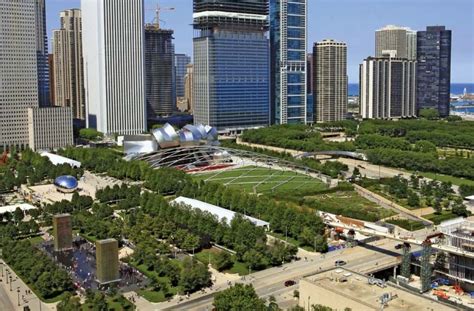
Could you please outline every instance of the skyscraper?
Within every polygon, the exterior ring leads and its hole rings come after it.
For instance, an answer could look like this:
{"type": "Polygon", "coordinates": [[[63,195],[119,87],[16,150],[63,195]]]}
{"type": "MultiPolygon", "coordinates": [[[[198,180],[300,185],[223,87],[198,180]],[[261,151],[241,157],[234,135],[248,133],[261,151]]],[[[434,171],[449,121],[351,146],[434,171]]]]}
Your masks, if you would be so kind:
{"type": "Polygon", "coordinates": [[[388,55],[380,58],[368,57],[360,66],[360,112],[363,119],[386,119],[416,117],[416,61],[403,58],[393,58],[388,55]]]}
{"type": "Polygon", "coordinates": [[[307,111],[307,93],[306,72],[307,60],[306,56],[307,50],[307,0],[270,0],[270,34],[271,56],[271,120],[272,124],[277,124],[306,123],[307,111]]]}
{"type": "Polygon", "coordinates": [[[192,113],[193,111],[194,106],[193,97],[193,86],[194,76],[193,71],[194,67],[193,64],[188,64],[186,69],[185,82],[185,91],[184,100],[186,103],[187,108],[186,110],[192,113]]]}
{"type": "Polygon", "coordinates": [[[191,63],[191,57],[185,54],[175,54],[175,70],[176,84],[175,82],[176,88],[176,96],[177,98],[184,97],[185,91],[185,81],[184,81],[187,69],[187,65],[191,63]]]}
{"type": "Polygon", "coordinates": [[[48,57],[49,76],[50,94],[50,104],[53,105],[55,104],[55,92],[54,85],[55,87],[54,70],[54,56],[53,54],[49,54],[48,57]]]}
{"type": "Polygon", "coordinates": [[[194,12],[193,16],[195,33],[194,44],[194,84],[193,88],[194,114],[194,122],[211,125],[222,131],[229,131],[255,127],[265,126],[269,124],[269,92],[270,88],[269,67],[269,45],[267,36],[268,24],[268,0],[244,0],[240,1],[226,0],[194,0],[194,12]]]}
{"type": "Polygon", "coordinates": [[[417,32],[417,58],[418,62],[417,69],[417,99],[418,109],[431,108],[436,109],[441,117],[445,117],[449,115],[450,106],[451,60],[451,30],[446,30],[445,26],[428,26],[426,30],[417,32]]]}
{"type": "Polygon", "coordinates": [[[71,107],[73,112],[73,118],[85,120],[84,74],[83,69],[82,34],[81,13],[80,9],[72,9],[66,10],[60,13],[60,29],[53,31],[54,76],[55,77],[54,84],[55,100],[54,105],[65,107],[71,107]]]}
{"type": "Polygon", "coordinates": [[[328,122],[345,120],[347,112],[347,90],[348,86],[347,67],[347,45],[343,42],[337,42],[333,40],[325,40],[314,44],[313,49],[314,65],[313,70],[314,92],[314,114],[315,122],[328,122]]]}
{"type": "Polygon", "coordinates": [[[176,101],[175,88],[173,31],[160,28],[158,23],[154,24],[147,24],[145,28],[145,70],[146,92],[147,114],[147,119],[152,120],[162,115],[171,115],[176,109],[176,101]]]}
{"type": "MultiPolygon", "coordinates": [[[[36,25],[36,36],[37,64],[38,86],[38,91],[39,107],[46,107],[50,105],[49,75],[48,54],[48,44],[46,26],[46,13],[45,0],[35,0],[36,4],[36,19],[35,17],[36,25]]],[[[17,0],[12,2],[18,2],[17,0]]]]}
{"type": "Polygon", "coordinates": [[[36,0],[13,1],[9,0],[0,0],[0,73],[0,148],[14,146],[22,148],[28,146],[28,107],[39,107],[38,56],[38,43],[36,23],[38,9],[36,0]]]}
{"type": "Polygon", "coordinates": [[[83,41],[88,43],[83,48],[86,106],[86,126],[107,134],[140,134],[146,129],[144,54],[144,13],[143,0],[82,0],[83,41]]]}
{"type": "Polygon", "coordinates": [[[388,25],[376,31],[375,41],[376,57],[382,57],[385,51],[396,51],[396,57],[401,58],[405,58],[413,60],[417,59],[416,58],[416,32],[407,27],[402,27],[394,25],[388,25]]]}

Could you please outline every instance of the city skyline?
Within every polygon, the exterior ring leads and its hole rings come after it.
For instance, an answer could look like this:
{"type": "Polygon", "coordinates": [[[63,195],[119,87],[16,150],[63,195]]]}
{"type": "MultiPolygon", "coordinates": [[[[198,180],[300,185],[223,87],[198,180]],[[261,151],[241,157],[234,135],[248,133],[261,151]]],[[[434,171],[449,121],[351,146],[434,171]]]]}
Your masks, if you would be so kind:
{"type": "MultiPolygon", "coordinates": [[[[423,30],[429,25],[444,25],[453,31],[452,62],[452,83],[474,83],[474,64],[471,59],[474,52],[474,38],[471,32],[474,27],[474,2],[467,0],[456,0],[447,2],[442,0],[417,0],[415,4],[407,0],[386,0],[382,1],[368,0],[343,0],[336,2],[329,0],[310,0],[308,4],[308,46],[312,46],[314,42],[329,38],[346,42],[348,46],[348,67],[349,83],[358,83],[358,73],[360,61],[374,54],[374,34],[376,30],[390,24],[394,24],[411,28],[418,31],[423,30]],[[336,19],[344,19],[346,23],[336,22],[336,19]],[[425,7],[428,2],[430,7],[425,7]]],[[[192,9],[191,0],[160,0],[159,4],[163,7],[175,7],[174,12],[162,11],[161,16],[163,27],[173,29],[175,33],[175,46],[176,53],[184,53],[192,56],[192,9]]],[[[58,15],[60,11],[72,8],[80,8],[80,0],[47,0],[47,24],[49,45],[51,48],[52,30],[59,27],[58,15]]],[[[158,2],[149,0],[145,0],[146,22],[151,22],[154,16],[154,8],[158,2]]]]}

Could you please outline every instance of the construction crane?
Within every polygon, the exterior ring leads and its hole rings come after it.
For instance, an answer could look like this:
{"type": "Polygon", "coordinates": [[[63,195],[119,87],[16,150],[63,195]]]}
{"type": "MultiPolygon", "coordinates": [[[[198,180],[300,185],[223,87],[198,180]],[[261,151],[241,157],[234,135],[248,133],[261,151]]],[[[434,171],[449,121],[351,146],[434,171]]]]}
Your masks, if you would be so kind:
{"type": "Polygon", "coordinates": [[[152,22],[153,25],[158,29],[160,29],[160,18],[161,12],[166,11],[173,11],[176,9],[173,7],[161,7],[158,3],[155,9],[153,9],[155,12],[155,16],[152,22]]]}

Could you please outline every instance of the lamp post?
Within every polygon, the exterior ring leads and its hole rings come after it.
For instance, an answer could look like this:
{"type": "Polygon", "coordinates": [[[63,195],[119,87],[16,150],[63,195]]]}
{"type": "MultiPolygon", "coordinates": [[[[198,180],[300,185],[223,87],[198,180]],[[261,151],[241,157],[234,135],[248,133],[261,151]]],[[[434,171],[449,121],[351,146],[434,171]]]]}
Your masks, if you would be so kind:
{"type": "Polygon", "coordinates": [[[10,283],[10,291],[13,291],[12,286],[12,278],[11,273],[9,277],[10,283]]]}
{"type": "Polygon", "coordinates": [[[17,293],[18,297],[17,295],[18,299],[18,306],[20,306],[20,289],[21,288],[17,287],[17,293]]]}
{"type": "Polygon", "coordinates": [[[4,277],[3,264],[4,266],[3,262],[0,262],[2,277],[3,278],[4,277]]]}
{"type": "Polygon", "coordinates": [[[8,268],[6,268],[6,284],[8,284],[8,274],[9,272],[8,268]]]}

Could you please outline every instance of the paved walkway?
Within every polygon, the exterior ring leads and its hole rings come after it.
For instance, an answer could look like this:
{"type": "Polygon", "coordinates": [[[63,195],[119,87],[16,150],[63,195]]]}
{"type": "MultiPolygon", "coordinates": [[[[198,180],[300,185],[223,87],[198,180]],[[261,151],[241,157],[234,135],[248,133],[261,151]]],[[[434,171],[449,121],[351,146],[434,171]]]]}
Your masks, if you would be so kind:
{"type": "Polygon", "coordinates": [[[56,310],[56,303],[48,304],[41,302],[37,296],[32,291],[31,294],[25,294],[29,288],[2,259],[0,260],[0,264],[3,268],[3,277],[0,276],[2,280],[0,283],[0,311],[10,311],[23,310],[27,306],[33,311],[52,311],[56,310]],[[12,283],[8,280],[8,285],[6,282],[7,268],[12,278],[12,283]],[[12,291],[9,291],[11,287],[12,291]]]}

